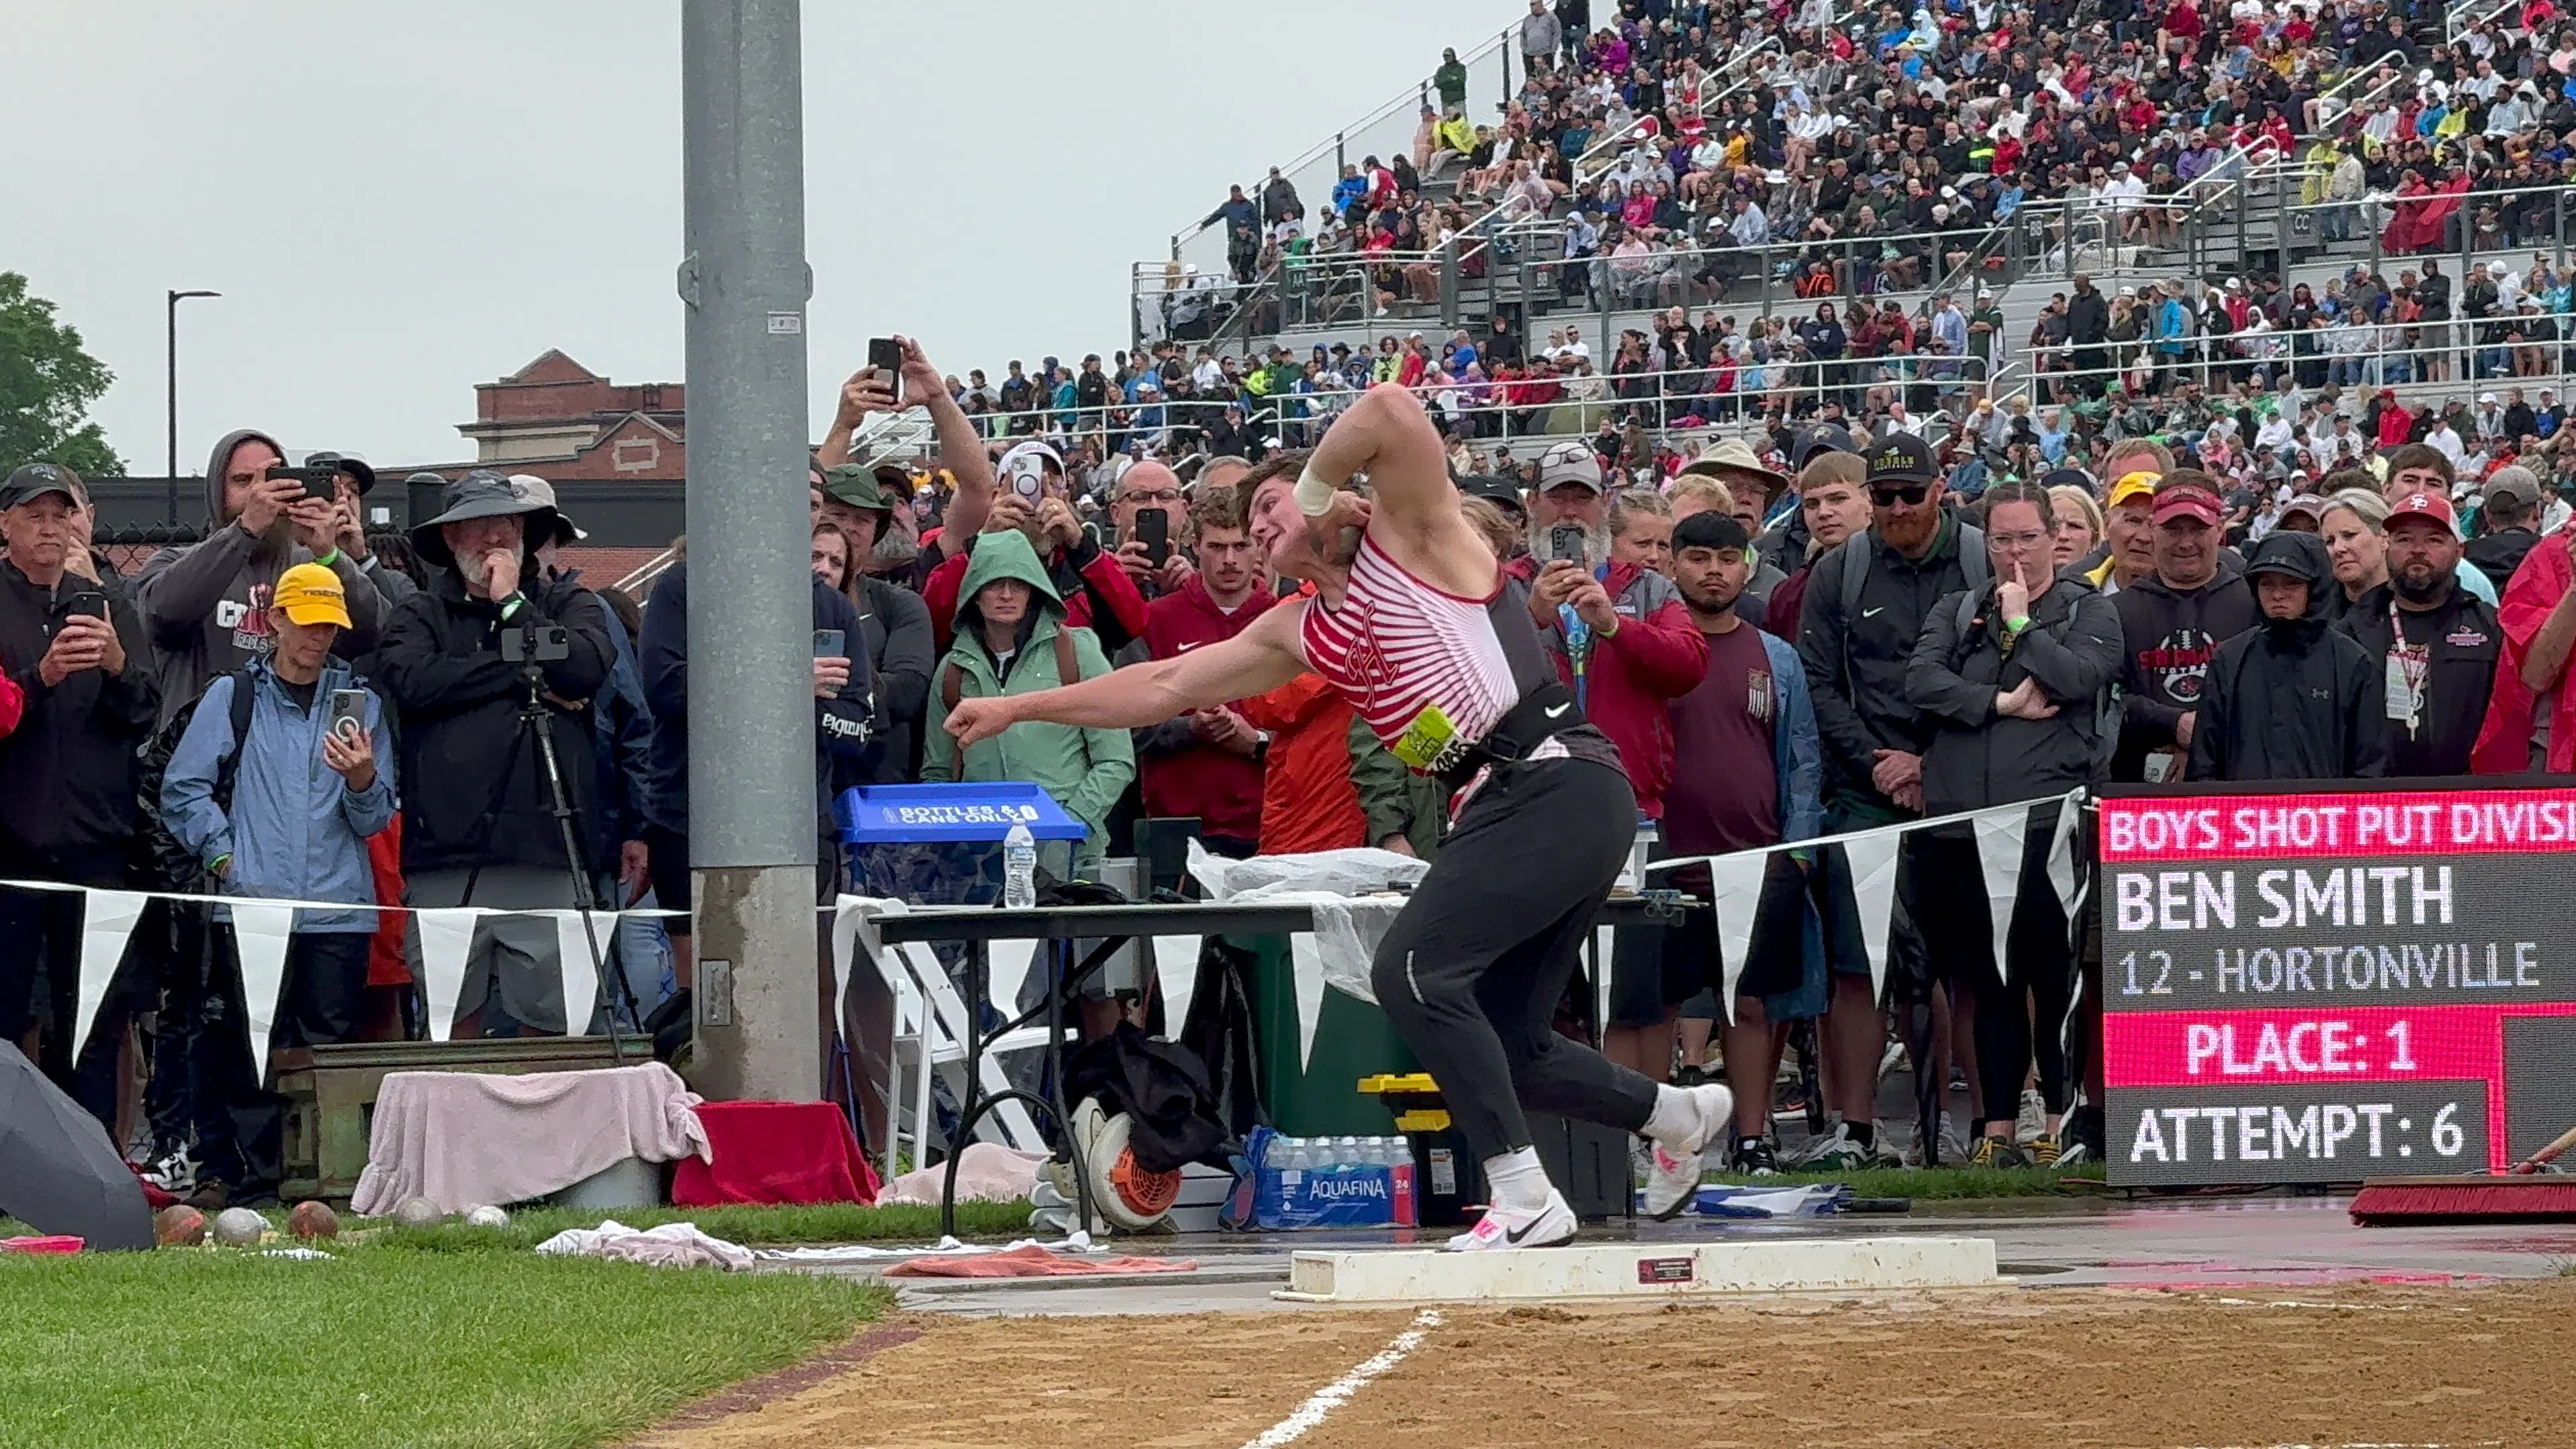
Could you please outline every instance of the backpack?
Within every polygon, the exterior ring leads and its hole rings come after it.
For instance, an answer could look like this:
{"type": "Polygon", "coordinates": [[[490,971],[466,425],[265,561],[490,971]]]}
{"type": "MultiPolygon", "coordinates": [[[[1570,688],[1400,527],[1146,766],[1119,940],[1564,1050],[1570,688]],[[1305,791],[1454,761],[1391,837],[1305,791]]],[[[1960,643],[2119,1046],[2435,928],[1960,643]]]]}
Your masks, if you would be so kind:
{"type": "MultiPolygon", "coordinates": [[[[199,885],[206,875],[205,864],[179,842],[163,820],[161,793],[169,763],[205,695],[184,706],[138,749],[137,794],[142,824],[139,841],[142,862],[154,885],[165,890],[189,890],[199,885]]],[[[250,724],[255,697],[251,672],[245,669],[218,678],[232,678],[229,711],[233,747],[219,758],[211,799],[218,809],[230,812],[241,746],[250,724]]]]}
{"type": "MultiPolygon", "coordinates": [[[[1061,625],[1053,637],[1053,648],[1059,685],[1070,685],[1080,680],[1080,671],[1075,642],[1070,628],[1061,625]]],[[[951,660],[943,668],[941,678],[941,698],[947,711],[954,711],[962,697],[962,666],[951,660]]]]}
{"type": "MultiPolygon", "coordinates": [[[[1959,525],[1958,543],[1959,555],[1969,594],[1974,597],[1982,593],[1990,578],[1990,569],[1983,545],[1983,532],[1978,526],[1962,521],[1959,525]]],[[[1855,556],[1846,558],[1839,581],[1841,618],[1847,630],[1858,615],[1868,573],[1874,561],[1874,550],[1864,548],[1855,556]]],[[[1871,535],[1865,531],[1854,541],[1866,541],[1871,535]]]]}

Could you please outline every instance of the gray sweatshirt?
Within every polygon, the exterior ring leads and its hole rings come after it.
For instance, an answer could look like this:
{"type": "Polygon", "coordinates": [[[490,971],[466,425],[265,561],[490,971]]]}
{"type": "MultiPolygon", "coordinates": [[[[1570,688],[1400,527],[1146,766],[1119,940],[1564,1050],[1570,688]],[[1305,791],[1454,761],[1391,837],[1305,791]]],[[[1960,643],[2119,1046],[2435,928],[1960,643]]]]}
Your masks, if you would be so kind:
{"type": "MultiPolygon", "coordinates": [[[[151,644],[160,706],[156,729],[197,698],[212,678],[234,671],[273,648],[266,611],[277,579],[286,568],[315,559],[308,549],[290,542],[282,548],[251,534],[224,514],[224,477],[235,450],[253,440],[277,448],[276,440],[253,429],[229,433],[216,443],[206,471],[209,537],[185,548],[163,548],[147,560],[137,579],[137,607],[151,644]]],[[[382,610],[380,590],[354,559],[342,556],[333,566],[343,585],[353,628],[344,631],[333,652],[354,659],[373,648],[382,610]]]]}

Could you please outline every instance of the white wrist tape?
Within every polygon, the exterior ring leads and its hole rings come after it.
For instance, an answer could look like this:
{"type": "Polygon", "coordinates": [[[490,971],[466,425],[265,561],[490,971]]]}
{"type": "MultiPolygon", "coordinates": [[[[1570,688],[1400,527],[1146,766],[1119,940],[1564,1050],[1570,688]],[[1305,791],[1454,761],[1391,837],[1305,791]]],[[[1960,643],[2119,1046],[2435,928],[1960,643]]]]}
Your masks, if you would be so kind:
{"type": "Polygon", "coordinates": [[[1319,517],[1330,511],[1337,486],[1317,476],[1310,463],[1301,474],[1294,490],[1293,496],[1301,511],[1306,517],[1319,517]]]}

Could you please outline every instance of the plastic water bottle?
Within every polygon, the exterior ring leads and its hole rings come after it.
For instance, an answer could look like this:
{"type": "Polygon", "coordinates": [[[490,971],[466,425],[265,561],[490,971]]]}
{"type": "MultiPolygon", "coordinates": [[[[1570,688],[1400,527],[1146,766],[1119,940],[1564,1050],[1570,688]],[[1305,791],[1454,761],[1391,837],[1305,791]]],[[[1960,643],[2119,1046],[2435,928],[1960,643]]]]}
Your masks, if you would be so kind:
{"type": "Polygon", "coordinates": [[[1335,1143],[1335,1168],[1347,1171],[1361,1167],[1363,1163],[1357,1137],[1345,1135],[1335,1143]]]}
{"type": "Polygon", "coordinates": [[[1025,823],[1014,823],[1004,842],[1004,880],[1003,903],[1009,909],[1031,909],[1035,904],[1036,849],[1033,836],[1025,823]]]}

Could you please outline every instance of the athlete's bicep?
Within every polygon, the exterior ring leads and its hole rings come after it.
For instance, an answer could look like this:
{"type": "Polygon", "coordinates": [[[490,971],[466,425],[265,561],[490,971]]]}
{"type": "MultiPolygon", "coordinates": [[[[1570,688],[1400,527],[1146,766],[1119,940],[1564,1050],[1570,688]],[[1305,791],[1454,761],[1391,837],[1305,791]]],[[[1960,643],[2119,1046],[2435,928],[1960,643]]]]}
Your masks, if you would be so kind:
{"type": "Polygon", "coordinates": [[[1450,480],[1443,444],[1417,398],[1398,385],[1374,386],[1329,429],[1317,451],[1316,470],[1334,481],[1358,471],[1367,474],[1376,517],[1411,534],[1426,532],[1442,514],[1456,515],[1458,494],[1450,480]]]}

